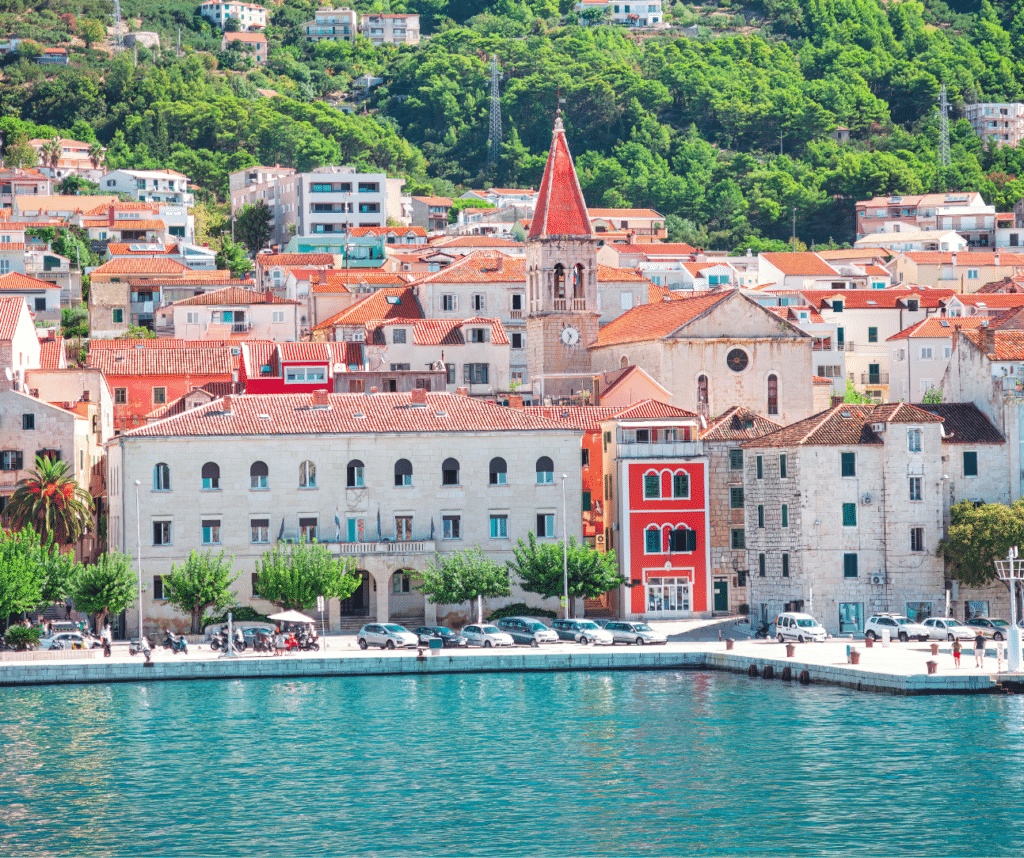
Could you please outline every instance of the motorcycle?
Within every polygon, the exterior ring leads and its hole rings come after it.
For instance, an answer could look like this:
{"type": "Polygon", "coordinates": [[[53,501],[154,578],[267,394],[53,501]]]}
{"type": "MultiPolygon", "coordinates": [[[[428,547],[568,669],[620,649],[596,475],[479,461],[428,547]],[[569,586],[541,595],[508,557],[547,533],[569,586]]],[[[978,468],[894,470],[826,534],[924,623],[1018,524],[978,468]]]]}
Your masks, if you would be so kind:
{"type": "Polygon", "coordinates": [[[768,624],[763,622],[753,635],[757,639],[766,639],[772,636],[770,634],[770,629],[768,624]]]}
{"type": "Polygon", "coordinates": [[[262,629],[257,629],[254,633],[252,646],[254,651],[272,653],[274,650],[274,636],[273,632],[262,629]]]}
{"type": "Polygon", "coordinates": [[[187,641],[183,635],[175,635],[168,630],[165,630],[165,639],[160,645],[175,654],[182,653],[187,655],[187,641]]]}
{"type": "Polygon", "coordinates": [[[320,647],[319,638],[307,633],[302,633],[298,638],[299,647],[304,651],[319,651],[320,647]]]}
{"type": "Polygon", "coordinates": [[[129,655],[132,656],[142,653],[148,662],[151,654],[151,647],[147,638],[144,636],[140,639],[135,639],[129,642],[129,655]]]}
{"type": "MultiPolygon", "coordinates": [[[[226,629],[221,630],[211,638],[211,648],[215,651],[222,649],[226,652],[228,648],[228,634],[226,629]]],[[[233,647],[236,652],[243,652],[247,647],[243,634],[239,628],[234,629],[233,647]]]]}

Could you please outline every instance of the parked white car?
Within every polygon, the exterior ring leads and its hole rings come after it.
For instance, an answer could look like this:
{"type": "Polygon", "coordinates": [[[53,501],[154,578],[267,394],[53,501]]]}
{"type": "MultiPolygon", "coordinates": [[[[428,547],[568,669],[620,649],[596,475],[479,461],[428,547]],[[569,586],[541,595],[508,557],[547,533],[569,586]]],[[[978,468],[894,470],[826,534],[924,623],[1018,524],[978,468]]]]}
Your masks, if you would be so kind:
{"type": "Polygon", "coordinates": [[[87,649],[99,647],[100,643],[91,638],[86,639],[80,632],[68,632],[58,632],[51,636],[41,638],[39,644],[40,649],[87,649]]]}
{"type": "Polygon", "coordinates": [[[644,622],[615,620],[607,622],[604,628],[612,634],[614,643],[622,643],[629,644],[634,643],[639,646],[654,644],[667,644],[667,637],[663,634],[656,631],[644,622]]]}
{"type": "Polygon", "coordinates": [[[416,648],[419,643],[418,637],[400,625],[389,623],[371,623],[363,626],[358,633],[358,643],[360,648],[364,650],[372,645],[393,650],[397,647],[416,648]]]}
{"type": "Polygon", "coordinates": [[[819,624],[815,618],[807,614],[794,612],[786,612],[779,615],[776,620],[777,639],[780,643],[786,640],[795,640],[801,643],[810,641],[819,642],[825,641],[827,637],[827,631],[819,624]]]}
{"type": "Polygon", "coordinates": [[[483,625],[469,625],[462,629],[461,634],[466,637],[470,646],[478,646],[486,648],[495,647],[511,647],[514,643],[513,638],[493,625],[485,624],[483,625]]]}
{"type": "Polygon", "coordinates": [[[879,613],[871,616],[865,625],[865,637],[875,640],[883,638],[883,632],[888,631],[891,640],[908,641],[911,637],[921,641],[929,640],[930,630],[922,624],[914,622],[902,615],[890,613],[879,613]]]}
{"type": "Polygon", "coordinates": [[[977,634],[977,629],[968,626],[953,618],[941,618],[929,617],[921,624],[929,630],[929,638],[933,640],[944,640],[952,642],[956,638],[962,640],[973,640],[977,634]]]}
{"type": "Polygon", "coordinates": [[[583,619],[571,619],[567,620],[554,620],[551,625],[560,639],[574,641],[583,645],[590,643],[598,645],[612,645],[614,641],[611,633],[597,625],[594,621],[583,619]]]}

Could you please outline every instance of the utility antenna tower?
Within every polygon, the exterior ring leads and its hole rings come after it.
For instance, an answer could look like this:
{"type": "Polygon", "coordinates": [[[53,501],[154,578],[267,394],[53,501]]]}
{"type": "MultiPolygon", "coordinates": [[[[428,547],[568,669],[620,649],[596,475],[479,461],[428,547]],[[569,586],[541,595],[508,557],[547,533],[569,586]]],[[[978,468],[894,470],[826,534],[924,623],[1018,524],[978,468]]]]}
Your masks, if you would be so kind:
{"type": "Polygon", "coordinates": [[[947,99],[946,88],[944,84],[941,89],[939,107],[939,145],[938,158],[940,168],[946,168],[950,166],[951,161],[949,139],[949,104],[947,99]]]}
{"type": "Polygon", "coordinates": [[[488,166],[495,164],[500,157],[502,137],[502,124],[500,106],[500,84],[501,74],[496,53],[491,64],[491,85],[488,166]]]}
{"type": "Polygon", "coordinates": [[[177,41],[176,56],[180,58],[182,56],[181,47],[181,28],[180,23],[177,28],[177,41]]]}
{"type": "Polygon", "coordinates": [[[123,36],[121,10],[120,0],[113,0],[113,12],[115,35],[115,49],[120,52],[123,48],[123,36]]]}

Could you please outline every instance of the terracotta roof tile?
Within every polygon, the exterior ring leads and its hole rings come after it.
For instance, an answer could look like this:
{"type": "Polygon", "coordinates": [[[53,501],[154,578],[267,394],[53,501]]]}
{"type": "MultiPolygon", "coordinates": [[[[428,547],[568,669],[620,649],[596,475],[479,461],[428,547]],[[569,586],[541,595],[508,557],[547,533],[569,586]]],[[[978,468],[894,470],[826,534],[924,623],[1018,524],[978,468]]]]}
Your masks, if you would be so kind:
{"type": "Polygon", "coordinates": [[[186,410],[185,405],[186,398],[196,391],[201,390],[211,394],[215,399],[240,392],[240,386],[237,382],[227,381],[212,381],[198,387],[194,387],[186,394],[154,410],[146,415],[147,420],[153,421],[182,413],[186,410]]]}
{"type": "MultiPolygon", "coordinates": [[[[952,252],[928,251],[906,251],[900,255],[920,265],[952,265],[952,252]]],[[[984,267],[995,266],[995,252],[974,252],[964,251],[957,253],[957,266],[984,267]]],[[[1000,266],[1024,266],[1024,255],[1011,253],[1000,252],[1000,266]]]]}
{"type": "Polygon", "coordinates": [[[481,247],[490,248],[494,247],[523,248],[524,244],[518,241],[479,235],[468,235],[451,238],[445,238],[431,242],[431,246],[437,248],[448,248],[481,247]]]}
{"type": "Polygon", "coordinates": [[[384,227],[351,227],[351,235],[354,237],[360,237],[368,235],[385,236],[392,234],[399,236],[404,236],[413,235],[426,238],[426,232],[424,228],[419,226],[400,226],[394,227],[386,226],[384,227]]]}
{"type": "Polygon", "coordinates": [[[943,301],[944,305],[950,303],[954,300],[966,306],[993,308],[1010,308],[1024,306],[1024,294],[1018,293],[986,293],[964,294],[955,293],[950,299],[943,301]]]}
{"type": "Polygon", "coordinates": [[[985,350],[990,360],[997,361],[1024,361],[1024,331],[1014,330],[992,330],[985,332],[981,328],[971,331],[961,331],[962,335],[982,350],[981,339],[984,333],[991,333],[994,337],[994,351],[985,350]]]}
{"type": "Polygon", "coordinates": [[[586,205],[565,137],[564,127],[560,115],[556,120],[551,144],[529,233],[531,239],[561,235],[590,238],[593,233],[586,205]]]}
{"type": "Polygon", "coordinates": [[[760,253],[759,260],[767,262],[785,275],[790,276],[819,276],[824,277],[839,276],[839,272],[831,265],[815,253],[805,252],[790,253],[784,252],[760,253]]]}
{"type": "Polygon", "coordinates": [[[152,256],[164,254],[164,255],[173,253],[178,245],[174,244],[166,244],[152,245],[153,248],[160,248],[158,249],[132,249],[139,247],[139,243],[134,242],[130,243],[121,243],[111,242],[107,244],[107,251],[111,257],[122,256],[152,256]]]}
{"type": "Polygon", "coordinates": [[[367,396],[363,394],[329,394],[327,408],[313,407],[311,394],[236,395],[127,432],[121,438],[146,437],[245,436],[351,434],[380,434],[418,432],[456,433],[501,432],[562,433],[575,430],[555,421],[528,414],[523,410],[494,405],[457,394],[426,393],[426,406],[412,405],[410,393],[380,393],[367,396]]]}
{"type": "Polygon", "coordinates": [[[295,266],[311,268],[332,268],[334,264],[334,256],[329,253],[290,253],[270,254],[259,254],[256,260],[259,267],[265,269],[276,267],[284,267],[295,266]]]}
{"type": "Polygon", "coordinates": [[[25,242],[0,242],[0,252],[4,252],[25,251],[25,242]]]}
{"type": "Polygon", "coordinates": [[[561,422],[581,431],[599,431],[601,422],[615,417],[618,412],[622,410],[619,406],[527,406],[522,410],[530,415],[561,422]]]}
{"type": "Polygon", "coordinates": [[[642,305],[629,310],[600,329],[595,345],[603,346],[662,339],[718,304],[723,303],[737,292],[711,293],[681,300],[642,305]]]}
{"type": "Polygon", "coordinates": [[[651,419],[664,418],[668,419],[675,418],[697,419],[698,415],[693,412],[651,399],[646,399],[621,410],[615,415],[615,419],[651,419]]]}
{"type": "Polygon", "coordinates": [[[973,403],[914,403],[915,407],[933,414],[943,420],[943,442],[953,444],[998,444],[1005,443],[1005,439],[997,429],[973,403]]]}
{"type": "Polygon", "coordinates": [[[143,376],[158,375],[221,376],[230,381],[235,362],[229,347],[211,346],[201,348],[141,349],[132,348],[124,350],[110,349],[88,350],[87,365],[91,368],[99,369],[109,376],[143,376]]]}
{"type": "Polygon", "coordinates": [[[906,305],[908,299],[917,299],[921,308],[938,308],[943,306],[943,300],[955,294],[954,290],[948,289],[922,288],[906,289],[901,287],[892,289],[807,290],[799,290],[799,293],[809,304],[827,310],[833,301],[841,300],[845,310],[870,309],[870,310],[891,309],[906,305]]]}
{"type": "Polygon", "coordinates": [[[186,273],[195,274],[189,268],[181,263],[171,259],[156,257],[118,257],[110,260],[92,271],[93,275],[163,274],[186,273]]]}
{"type": "Polygon", "coordinates": [[[391,272],[379,270],[356,270],[324,272],[319,281],[311,283],[311,288],[314,294],[342,293],[350,291],[349,286],[389,284],[400,285],[409,283],[409,277],[398,272],[391,272]]]}
{"type": "Polygon", "coordinates": [[[12,340],[15,334],[18,323],[23,312],[28,317],[27,305],[24,298],[20,297],[0,297],[0,340],[12,340]]]}
{"type": "Polygon", "coordinates": [[[247,378],[258,378],[262,376],[261,367],[270,366],[272,371],[266,374],[270,376],[275,374],[274,366],[277,362],[277,344],[269,341],[259,341],[242,343],[242,360],[247,378]]]}
{"type": "Polygon", "coordinates": [[[267,39],[265,35],[261,33],[228,32],[223,34],[223,38],[229,42],[236,41],[248,43],[263,44],[267,44],[267,39]]]}
{"type": "Polygon", "coordinates": [[[172,306],[234,305],[257,305],[266,304],[299,305],[298,301],[279,298],[272,292],[257,291],[236,286],[227,286],[175,302],[172,306]]]}
{"type": "Polygon", "coordinates": [[[96,217],[109,217],[109,213],[111,209],[116,213],[120,211],[133,211],[137,212],[146,211],[150,212],[154,214],[158,214],[160,209],[159,204],[154,203],[142,202],[120,201],[117,197],[104,199],[112,199],[114,202],[105,202],[87,210],[83,213],[87,216],[96,217]]]}
{"type": "Polygon", "coordinates": [[[749,409],[739,406],[733,406],[717,417],[708,422],[707,428],[699,435],[702,441],[718,441],[747,440],[761,437],[781,429],[781,425],[759,415],[749,409]]]}
{"type": "Polygon", "coordinates": [[[933,414],[904,403],[893,403],[881,405],[858,405],[842,403],[815,415],[766,435],[759,439],[746,442],[743,447],[793,447],[805,445],[828,446],[881,445],[883,440],[871,429],[871,423],[904,423],[919,424],[939,422],[940,418],[933,414]]]}
{"type": "Polygon", "coordinates": [[[12,272],[0,277],[0,290],[21,290],[58,289],[61,288],[53,283],[37,279],[18,272],[12,272]]]}
{"type": "Polygon", "coordinates": [[[685,243],[651,242],[653,243],[627,244],[614,244],[609,247],[619,253],[634,254],[643,254],[649,257],[693,255],[697,249],[685,243]]]}
{"type": "Polygon", "coordinates": [[[61,369],[67,366],[64,345],[64,339],[61,337],[56,337],[52,339],[48,338],[40,339],[40,368],[45,369],[61,369]]]}
{"type": "Polygon", "coordinates": [[[983,321],[987,321],[986,317],[978,316],[963,317],[932,317],[917,323],[889,337],[885,341],[892,341],[913,338],[941,338],[952,339],[958,329],[972,329],[981,327],[983,321]]]}
{"type": "Polygon", "coordinates": [[[412,199],[429,206],[451,207],[453,203],[450,198],[437,196],[413,196],[412,199]]]}
{"type": "Polygon", "coordinates": [[[360,301],[316,326],[315,330],[324,330],[340,325],[360,325],[370,322],[384,321],[397,318],[408,319],[423,319],[423,313],[412,287],[385,287],[376,291],[360,301]],[[398,303],[387,300],[398,298],[398,303]]]}
{"type": "Polygon", "coordinates": [[[164,230],[167,228],[164,221],[155,219],[116,219],[112,226],[108,225],[111,230],[127,231],[136,230],[164,230]]]}

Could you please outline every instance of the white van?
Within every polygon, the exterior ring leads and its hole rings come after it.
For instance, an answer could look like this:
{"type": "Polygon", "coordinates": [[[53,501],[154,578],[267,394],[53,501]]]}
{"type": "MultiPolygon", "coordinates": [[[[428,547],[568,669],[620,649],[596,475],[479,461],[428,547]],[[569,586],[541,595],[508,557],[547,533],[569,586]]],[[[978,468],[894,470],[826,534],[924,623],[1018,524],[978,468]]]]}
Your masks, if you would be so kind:
{"type": "Polygon", "coordinates": [[[787,612],[779,615],[776,620],[777,638],[780,643],[788,639],[797,641],[802,643],[810,641],[823,642],[827,637],[827,631],[811,616],[806,614],[793,612],[787,612]]]}

